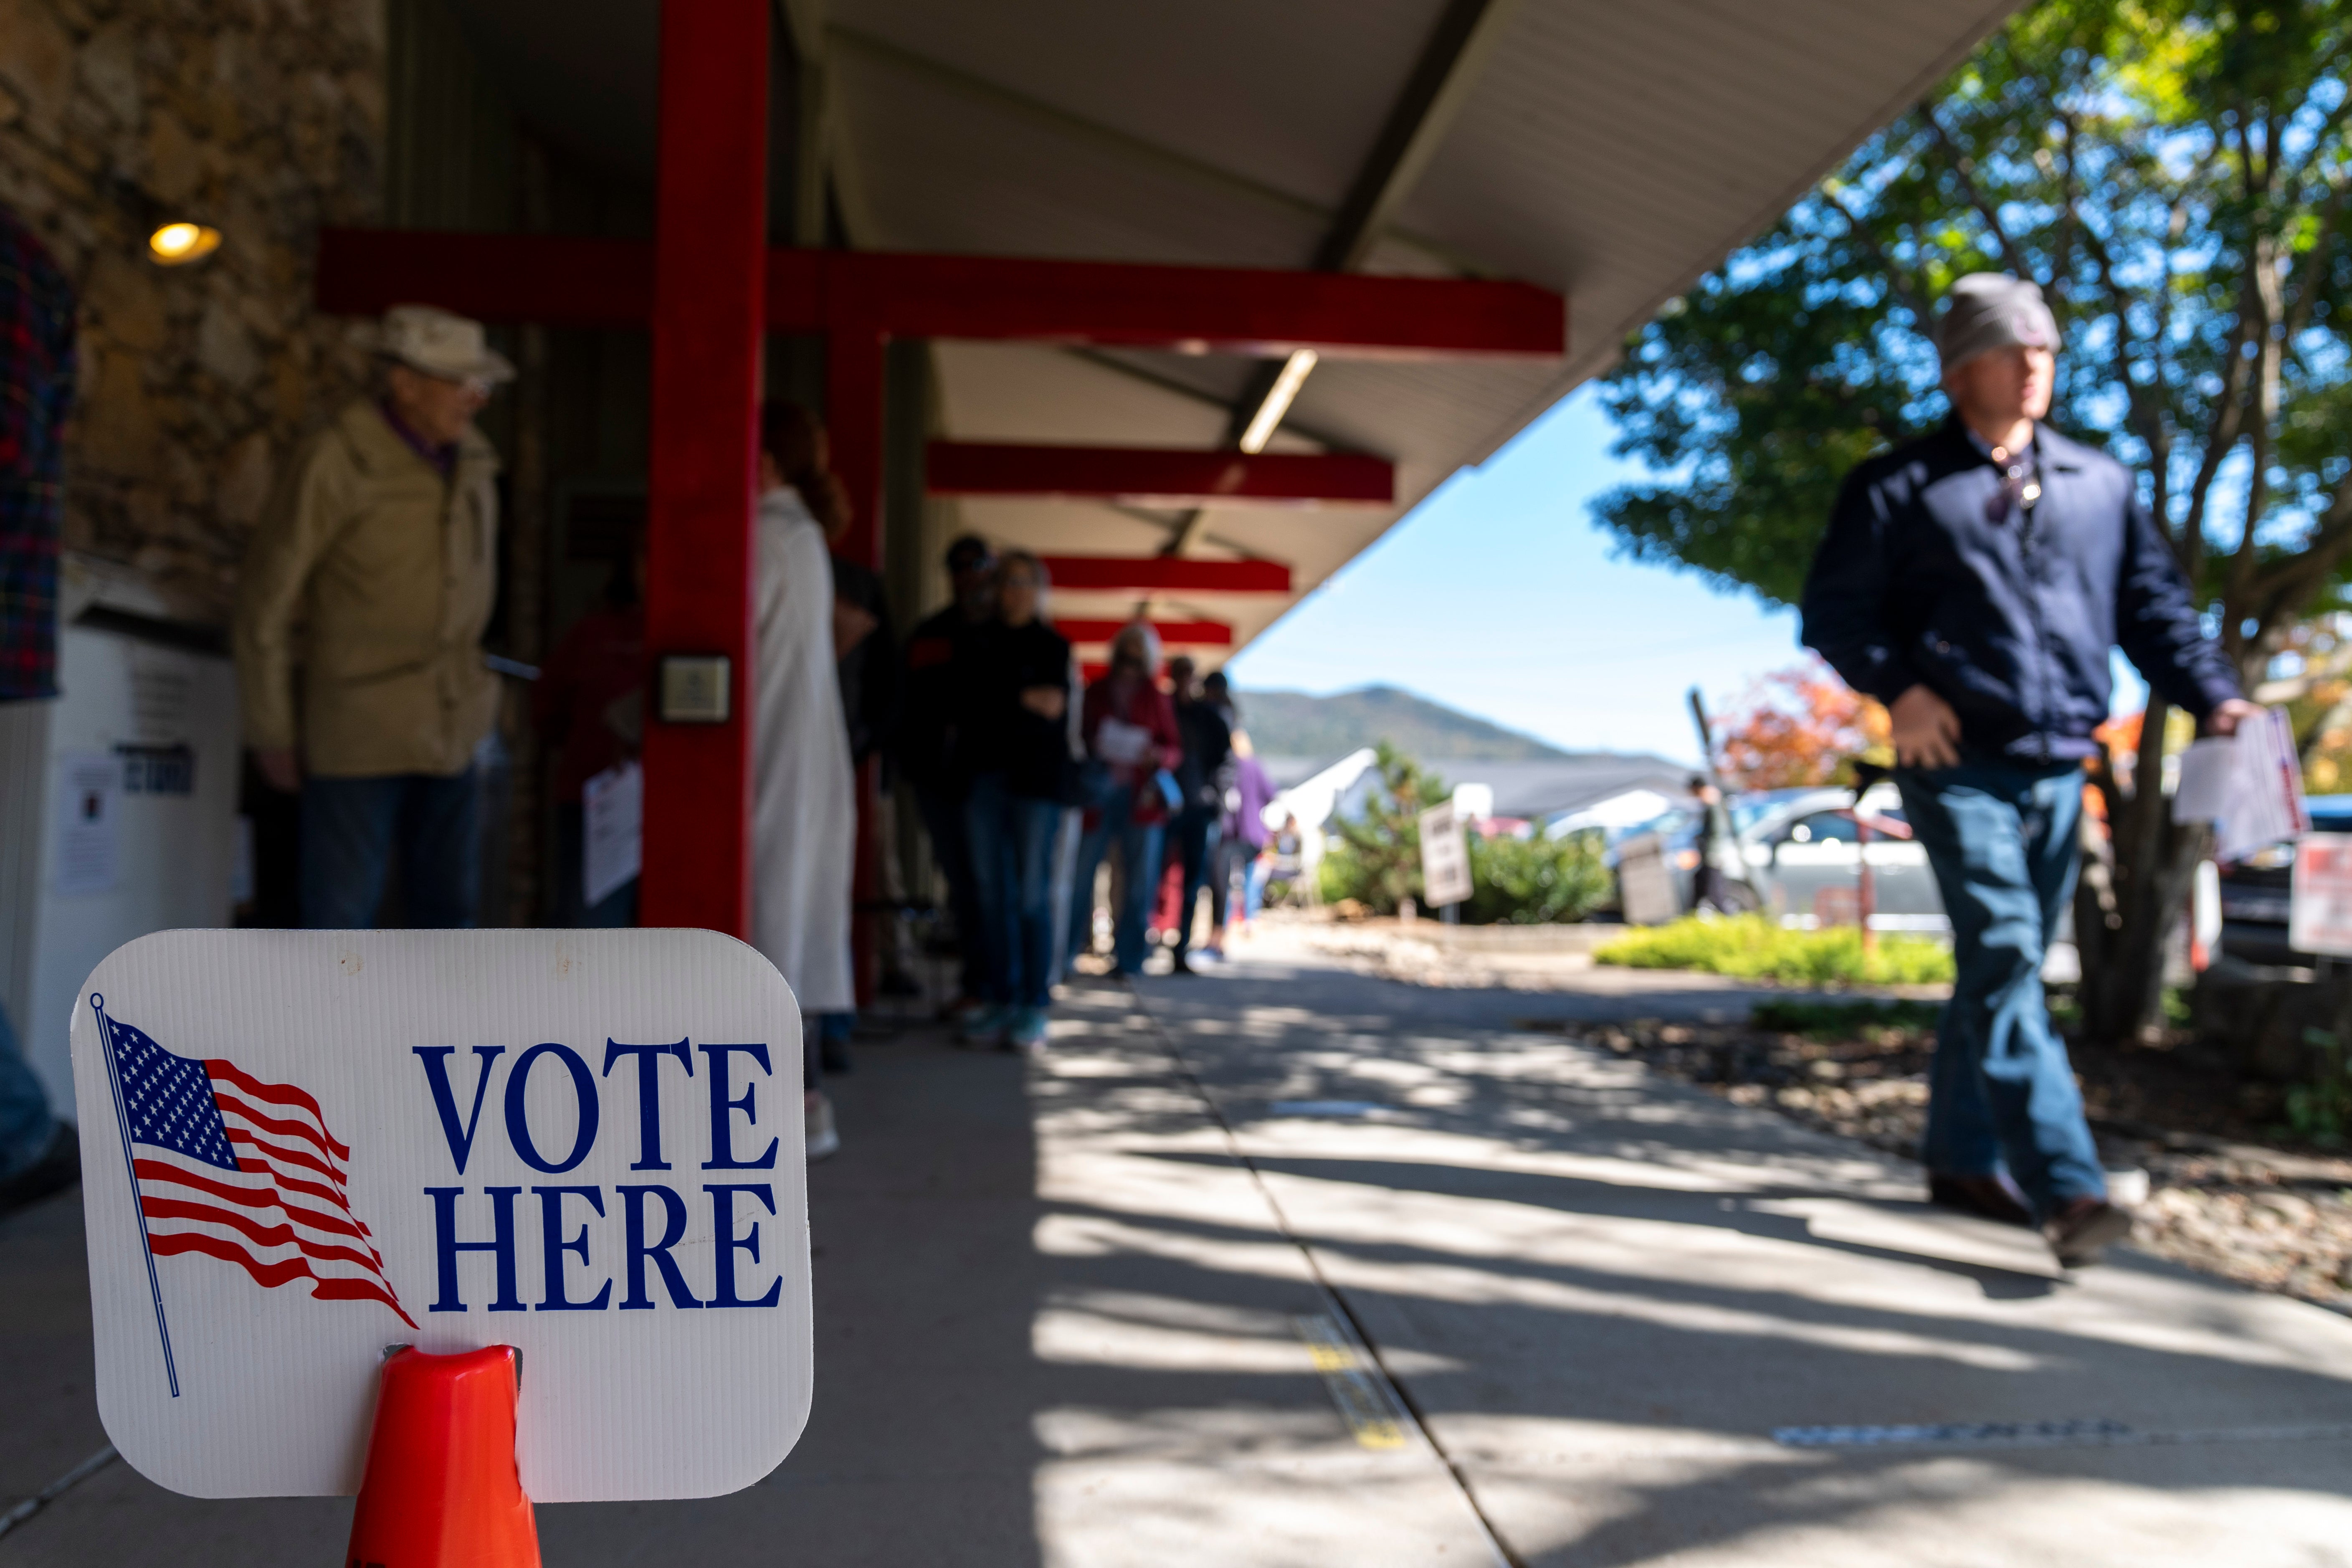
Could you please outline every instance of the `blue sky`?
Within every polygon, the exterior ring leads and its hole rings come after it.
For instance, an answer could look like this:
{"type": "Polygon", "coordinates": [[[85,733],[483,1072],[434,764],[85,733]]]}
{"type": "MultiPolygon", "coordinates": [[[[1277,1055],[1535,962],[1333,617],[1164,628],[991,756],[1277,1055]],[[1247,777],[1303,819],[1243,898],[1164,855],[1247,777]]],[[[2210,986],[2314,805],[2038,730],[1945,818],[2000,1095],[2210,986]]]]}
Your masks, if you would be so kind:
{"type": "Polygon", "coordinates": [[[1642,466],[1609,456],[1612,429],[1591,386],[1564,400],[1481,468],[1456,474],[1381,541],[1307,599],[1227,666],[1236,687],[1329,693],[1371,684],[1396,685],[1569,749],[1643,752],[1691,762],[1698,751],[1683,695],[1695,683],[1717,705],[1763,674],[1800,661],[1793,611],[1764,608],[1752,595],[1719,593],[1696,575],[1621,560],[1589,510],[1591,499],[1643,473],[1642,466]]]}

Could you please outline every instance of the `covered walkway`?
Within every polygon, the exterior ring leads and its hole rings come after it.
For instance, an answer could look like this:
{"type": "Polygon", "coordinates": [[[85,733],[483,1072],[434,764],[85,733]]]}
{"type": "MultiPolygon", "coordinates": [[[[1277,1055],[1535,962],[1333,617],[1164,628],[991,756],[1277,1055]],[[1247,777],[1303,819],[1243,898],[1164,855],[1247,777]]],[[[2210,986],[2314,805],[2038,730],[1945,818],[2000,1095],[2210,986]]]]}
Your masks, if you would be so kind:
{"type": "MultiPolygon", "coordinates": [[[[1693,1016],[1745,1004],[1737,992],[1667,989],[1637,998],[1423,990],[1264,957],[1210,978],[1080,992],[1040,1061],[958,1052],[927,1033],[870,1049],[839,1091],[852,1147],[813,1173],[819,1380],[815,1415],[795,1455],[762,1485],[724,1500],[542,1510],[551,1565],[775,1561],[887,1564],[1839,1563],[2345,1563],[2352,1524],[2352,1323],[2309,1305],[2242,1292],[2133,1255],[2063,1284],[2028,1236],[1926,1211],[1906,1168],[1516,1024],[1622,1007],[1693,1016]],[[1843,1427],[1825,1447],[1774,1440],[1801,1427],[1843,1427]]],[[[89,1390],[78,1198],[68,1196],[0,1224],[0,1370],[13,1398],[0,1434],[0,1510],[35,1495],[103,1446],[89,1390]]],[[[336,1560],[348,1501],[203,1502],[170,1496],[113,1464],[0,1537],[0,1568],[127,1561],[168,1540],[187,1565],[336,1560]]]]}

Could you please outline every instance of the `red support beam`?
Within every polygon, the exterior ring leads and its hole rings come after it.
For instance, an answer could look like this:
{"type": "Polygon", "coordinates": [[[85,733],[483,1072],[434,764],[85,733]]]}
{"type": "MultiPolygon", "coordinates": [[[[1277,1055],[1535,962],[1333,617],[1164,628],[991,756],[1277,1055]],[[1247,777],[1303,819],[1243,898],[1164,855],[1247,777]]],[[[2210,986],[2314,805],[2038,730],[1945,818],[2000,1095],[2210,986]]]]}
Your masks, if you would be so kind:
{"type": "MultiPolygon", "coordinates": [[[[650,252],[652,352],[646,638],[651,669],[667,655],[724,655],[732,662],[730,716],[723,724],[660,722],[658,674],[650,681],[646,732],[641,924],[708,928],[749,936],[753,542],[758,365],[764,310],[770,0],[700,0],[661,7],[656,237],[650,252]]],[[[583,310],[595,295],[584,266],[541,280],[583,310]]],[[[404,298],[450,298],[412,284],[404,298]]],[[[592,253],[621,266],[608,248],[592,253]]],[[[527,313],[547,320],[534,299],[527,313]]]]}
{"type": "Polygon", "coordinates": [[[1195,592],[1288,595],[1291,591],[1291,570],[1286,563],[1263,560],[1214,560],[1162,556],[1117,557],[1057,555],[1042,557],[1055,589],[1064,591],[1195,592]]]}
{"type": "Polygon", "coordinates": [[[581,327],[643,327],[654,314],[656,242],[547,236],[329,228],[320,231],[315,295],[318,308],[331,314],[373,315],[403,302],[430,303],[482,320],[581,327]]]}
{"type": "Polygon", "coordinates": [[[1116,500],[1134,505],[1180,507],[1246,504],[1391,504],[1394,498],[1393,467],[1385,459],[1359,454],[1244,454],[1237,451],[933,442],[927,453],[927,486],[934,495],[1116,500]]]}
{"type": "MultiPolygon", "coordinates": [[[[881,335],[1027,340],[1275,355],[1307,346],[1330,358],[1559,357],[1568,349],[1567,305],[1560,296],[1526,283],[1310,272],[778,248],[767,253],[767,324],[778,331],[835,331],[849,319],[881,335]]],[[[646,320],[653,269],[648,248],[634,242],[562,237],[327,229],[321,237],[316,298],[324,311],[370,315],[400,302],[434,302],[488,320],[625,326],[646,320]]]]}
{"type": "Polygon", "coordinates": [[[827,252],[829,268],[856,268],[862,288],[888,312],[882,324],[894,335],[1019,340],[1152,347],[1273,356],[1307,346],[1330,358],[1454,358],[1491,355],[1551,357],[1567,352],[1566,303],[1559,295],[1519,282],[1015,258],[827,252]]]}
{"type": "MultiPolygon", "coordinates": [[[[1232,627],[1223,623],[1211,621],[1154,621],[1150,623],[1164,646],[1196,647],[1229,647],[1233,640],[1232,627]]],[[[1129,622],[1125,620],[1055,618],[1054,628],[1075,646],[1106,645],[1129,622]]]]}

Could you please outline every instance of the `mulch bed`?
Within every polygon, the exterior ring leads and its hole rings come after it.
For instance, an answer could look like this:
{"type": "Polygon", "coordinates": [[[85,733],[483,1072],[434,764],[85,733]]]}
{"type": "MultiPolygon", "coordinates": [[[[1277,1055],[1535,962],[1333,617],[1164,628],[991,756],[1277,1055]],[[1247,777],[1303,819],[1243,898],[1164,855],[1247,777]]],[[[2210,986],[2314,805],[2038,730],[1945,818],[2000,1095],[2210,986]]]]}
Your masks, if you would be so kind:
{"type": "MultiPolygon", "coordinates": [[[[2107,1167],[2145,1169],[2150,1188],[2133,1239],[2142,1249],[2239,1282],[2352,1312],[2352,1158],[2297,1142],[2284,1129],[2284,1095],[2276,1086],[2242,1082],[2227,1060],[2181,1035],[2158,1045],[2118,1049],[2076,1044],[2073,1051],[2078,1079],[2107,1167]]],[[[1529,1019],[1527,1027],[1570,1034],[1740,1104],[1769,1107],[1799,1121],[1916,1159],[1927,1100],[1926,1071],[1934,1046],[1933,1008],[1917,1004],[1790,1004],[1762,1008],[1758,1026],[1739,1027],[1671,1025],[1647,1020],[1596,1028],[1529,1019]]]]}

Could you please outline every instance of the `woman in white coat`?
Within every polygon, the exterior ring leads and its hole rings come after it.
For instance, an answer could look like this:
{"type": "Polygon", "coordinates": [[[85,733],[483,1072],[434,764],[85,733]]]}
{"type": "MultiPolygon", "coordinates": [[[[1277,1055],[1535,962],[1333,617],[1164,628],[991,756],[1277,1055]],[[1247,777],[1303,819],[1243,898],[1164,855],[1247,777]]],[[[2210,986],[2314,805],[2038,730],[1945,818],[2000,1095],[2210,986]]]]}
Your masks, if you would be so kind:
{"type": "Polygon", "coordinates": [[[808,1154],[818,1159],[838,1148],[830,1105],[820,1089],[816,1042],[820,1016],[855,1010],[851,922],[856,807],[850,745],[836,673],[834,586],[825,521],[845,522],[845,498],[826,467],[824,434],[813,416],[793,404],[771,403],[762,409],[754,598],[752,889],[752,943],[781,971],[795,994],[803,1015],[808,1154]]]}

